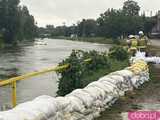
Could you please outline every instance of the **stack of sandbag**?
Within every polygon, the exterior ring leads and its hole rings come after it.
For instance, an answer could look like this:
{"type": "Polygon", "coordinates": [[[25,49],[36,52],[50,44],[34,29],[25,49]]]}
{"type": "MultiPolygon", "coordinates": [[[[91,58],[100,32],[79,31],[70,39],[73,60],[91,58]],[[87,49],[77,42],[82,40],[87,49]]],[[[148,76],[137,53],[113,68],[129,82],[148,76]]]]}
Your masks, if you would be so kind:
{"type": "Polygon", "coordinates": [[[142,52],[138,51],[135,56],[136,57],[133,57],[129,60],[132,62],[136,62],[138,60],[142,60],[148,63],[151,63],[160,64],[160,57],[154,56],[152,56],[146,57],[146,53],[144,52],[142,52]]]}
{"type": "Polygon", "coordinates": [[[156,64],[160,64],[160,57],[146,57],[144,60],[147,62],[155,63],[156,64]]]}
{"type": "Polygon", "coordinates": [[[148,65],[142,60],[136,60],[132,65],[132,66],[120,71],[117,71],[109,74],[99,79],[98,81],[91,83],[83,89],[78,89],[63,97],[51,98],[53,97],[47,96],[43,96],[39,97],[32,101],[21,104],[9,111],[4,112],[0,112],[0,120],[91,120],[95,118],[100,116],[100,113],[110,106],[115,103],[115,102],[120,96],[124,96],[125,92],[129,90],[133,90],[133,89],[138,87],[145,82],[149,80],[148,65]]]}
{"type": "Polygon", "coordinates": [[[24,103],[19,105],[13,109],[8,111],[2,112],[0,112],[0,120],[46,120],[51,117],[54,117],[55,116],[58,109],[58,106],[55,101],[55,98],[48,96],[42,96],[35,99],[35,100],[24,103]]]}

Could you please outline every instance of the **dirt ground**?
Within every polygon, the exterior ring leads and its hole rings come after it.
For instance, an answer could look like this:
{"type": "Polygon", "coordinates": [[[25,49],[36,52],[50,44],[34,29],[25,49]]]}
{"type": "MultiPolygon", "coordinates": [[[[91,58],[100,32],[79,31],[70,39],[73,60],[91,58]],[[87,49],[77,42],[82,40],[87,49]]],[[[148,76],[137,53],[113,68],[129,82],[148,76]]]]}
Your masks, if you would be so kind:
{"type": "MultiPolygon", "coordinates": [[[[95,120],[128,120],[127,117],[128,116],[127,113],[128,111],[137,110],[160,110],[160,65],[154,65],[156,64],[152,65],[151,64],[150,73],[152,73],[150,76],[151,80],[139,88],[131,92],[126,93],[126,96],[121,98],[109,109],[102,113],[101,117],[95,120]]],[[[160,56],[160,39],[159,41],[155,40],[152,40],[152,45],[153,45],[150,49],[152,55],[160,56]]]]}

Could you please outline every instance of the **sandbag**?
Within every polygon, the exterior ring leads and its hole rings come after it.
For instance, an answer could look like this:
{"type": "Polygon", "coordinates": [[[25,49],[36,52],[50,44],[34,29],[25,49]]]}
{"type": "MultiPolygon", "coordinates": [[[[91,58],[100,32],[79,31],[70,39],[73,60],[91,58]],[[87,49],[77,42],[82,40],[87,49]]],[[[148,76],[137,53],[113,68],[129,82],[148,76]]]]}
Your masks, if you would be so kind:
{"type": "Polygon", "coordinates": [[[66,96],[65,98],[70,104],[63,110],[66,112],[72,112],[76,111],[82,113],[85,111],[85,107],[83,103],[83,101],[78,98],[74,96],[66,96]]]}
{"type": "Polygon", "coordinates": [[[81,89],[77,89],[75,90],[71,93],[68,95],[66,96],[74,96],[81,100],[82,102],[83,100],[83,104],[87,107],[90,107],[92,104],[94,100],[94,98],[89,94],[83,90],[81,89]],[[85,97],[84,98],[84,96],[85,96],[85,97]]]}
{"type": "Polygon", "coordinates": [[[90,86],[89,88],[89,86],[85,88],[84,87],[84,91],[90,94],[94,99],[95,100],[100,99],[104,99],[105,98],[105,94],[106,95],[104,90],[98,87],[94,86],[95,87],[90,86]]]}

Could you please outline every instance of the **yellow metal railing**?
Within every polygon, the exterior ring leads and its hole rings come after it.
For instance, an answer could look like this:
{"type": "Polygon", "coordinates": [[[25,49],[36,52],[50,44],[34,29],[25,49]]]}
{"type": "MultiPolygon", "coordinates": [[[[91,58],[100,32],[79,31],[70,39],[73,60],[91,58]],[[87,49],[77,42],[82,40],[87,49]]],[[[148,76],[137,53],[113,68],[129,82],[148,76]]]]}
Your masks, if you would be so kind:
{"type": "Polygon", "coordinates": [[[28,78],[29,78],[40,75],[51,72],[56,71],[58,71],[66,69],[69,67],[69,64],[68,64],[61,66],[53,67],[46,69],[45,69],[41,71],[37,71],[25,74],[26,75],[23,75],[16,77],[11,78],[7,80],[4,80],[0,82],[0,87],[8,85],[11,85],[12,87],[12,103],[13,107],[15,107],[17,103],[16,96],[16,83],[17,81],[26,80],[28,78]]]}
{"type": "MultiPolygon", "coordinates": [[[[25,80],[32,77],[40,75],[51,72],[56,71],[64,70],[68,68],[69,68],[70,65],[68,64],[64,65],[55,67],[53,67],[39,71],[37,71],[29,73],[16,77],[11,78],[7,80],[2,80],[0,83],[0,87],[8,85],[11,85],[12,87],[12,106],[15,107],[17,103],[16,90],[16,82],[18,81],[25,80]]],[[[89,58],[87,59],[85,59],[84,62],[89,62],[93,59],[89,58]]]]}

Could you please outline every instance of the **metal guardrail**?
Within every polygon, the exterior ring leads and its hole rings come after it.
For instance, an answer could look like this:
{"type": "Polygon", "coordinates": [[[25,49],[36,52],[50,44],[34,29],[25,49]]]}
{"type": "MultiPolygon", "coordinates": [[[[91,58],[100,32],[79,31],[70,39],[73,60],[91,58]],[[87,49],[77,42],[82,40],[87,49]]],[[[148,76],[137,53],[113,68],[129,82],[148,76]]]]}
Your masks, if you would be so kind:
{"type": "MultiPolygon", "coordinates": [[[[69,68],[70,65],[68,64],[64,65],[55,67],[53,67],[39,71],[37,71],[29,73],[16,77],[11,78],[7,80],[2,80],[0,83],[0,87],[8,85],[11,85],[12,87],[12,106],[15,107],[17,103],[17,99],[16,90],[17,92],[16,86],[17,82],[16,84],[17,81],[27,80],[28,78],[32,78],[32,77],[40,75],[51,72],[57,71],[64,70],[68,68],[69,68]]],[[[89,58],[87,59],[85,59],[84,62],[89,62],[93,59],[89,58]]]]}
{"type": "Polygon", "coordinates": [[[39,71],[37,71],[29,73],[16,77],[11,78],[7,80],[4,80],[0,82],[0,87],[8,85],[11,85],[12,87],[12,106],[15,107],[17,103],[17,99],[16,95],[17,97],[16,92],[16,82],[18,81],[25,80],[32,77],[40,75],[51,72],[56,71],[67,69],[69,66],[69,64],[68,64],[61,66],[53,67],[39,71]]]}

